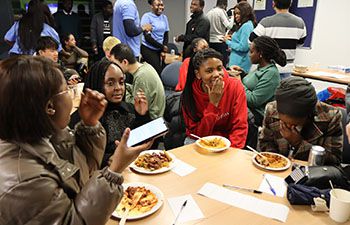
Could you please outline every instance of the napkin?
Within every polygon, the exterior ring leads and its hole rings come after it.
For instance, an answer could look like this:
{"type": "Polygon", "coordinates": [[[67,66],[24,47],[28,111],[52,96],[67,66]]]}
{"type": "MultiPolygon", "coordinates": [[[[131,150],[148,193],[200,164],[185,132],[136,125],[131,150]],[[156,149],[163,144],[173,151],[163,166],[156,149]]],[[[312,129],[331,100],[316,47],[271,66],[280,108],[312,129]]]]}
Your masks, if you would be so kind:
{"type": "Polygon", "coordinates": [[[283,197],[284,197],[287,189],[287,186],[283,178],[276,176],[268,174],[265,174],[265,176],[262,181],[260,185],[258,190],[263,191],[261,192],[267,193],[273,195],[272,191],[271,191],[266,179],[266,177],[275,191],[276,192],[276,196],[283,197]]]}
{"type": "Polygon", "coordinates": [[[185,176],[191,173],[196,170],[196,168],[188,164],[177,158],[175,162],[174,163],[174,169],[173,167],[172,171],[180,176],[185,176]]]}
{"type": "Polygon", "coordinates": [[[182,223],[184,223],[188,221],[200,219],[204,218],[204,216],[201,210],[191,195],[185,195],[176,197],[171,198],[167,198],[174,215],[174,221],[178,214],[184,202],[187,200],[187,203],[185,207],[181,212],[177,222],[182,223]]]}

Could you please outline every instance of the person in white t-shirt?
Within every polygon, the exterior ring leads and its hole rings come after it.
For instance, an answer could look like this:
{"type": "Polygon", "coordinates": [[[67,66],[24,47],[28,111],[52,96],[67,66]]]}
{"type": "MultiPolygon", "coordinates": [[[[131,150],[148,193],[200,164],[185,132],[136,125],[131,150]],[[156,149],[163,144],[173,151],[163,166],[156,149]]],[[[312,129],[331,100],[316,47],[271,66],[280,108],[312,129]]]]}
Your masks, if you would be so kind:
{"type": "Polygon", "coordinates": [[[226,30],[230,30],[233,26],[234,22],[233,18],[229,18],[226,12],[227,4],[227,0],[217,0],[216,7],[210,10],[207,14],[207,16],[210,22],[210,31],[209,46],[219,52],[223,55],[223,64],[226,65],[228,57],[227,46],[223,39],[226,33],[226,30]]]}

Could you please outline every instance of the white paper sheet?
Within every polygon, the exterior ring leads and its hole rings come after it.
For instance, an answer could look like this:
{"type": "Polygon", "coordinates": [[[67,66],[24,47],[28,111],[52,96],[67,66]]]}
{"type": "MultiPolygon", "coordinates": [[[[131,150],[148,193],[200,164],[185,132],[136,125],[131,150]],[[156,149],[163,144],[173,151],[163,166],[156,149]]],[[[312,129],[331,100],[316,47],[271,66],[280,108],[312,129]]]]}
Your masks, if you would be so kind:
{"type": "Polygon", "coordinates": [[[316,76],[331,77],[339,79],[348,78],[350,77],[350,76],[339,74],[327,72],[321,71],[313,71],[315,72],[311,72],[308,74],[316,76]]]}
{"type": "Polygon", "coordinates": [[[298,0],[298,4],[297,6],[298,8],[313,7],[313,1],[315,0],[298,0]]]}
{"type": "Polygon", "coordinates": [[[247,195],[232,191],[212,183],[206,183],[197,193],[205,196],[236,207],[258,214],[266,217],[275,219],[284,222],[286,222],[288,215],[289,211],[288,207],[284,205],[263,200],[247,195]]]}
{"type": "Polygon", "coordinates": [[[196,170],[196,168],[178,159],[177,159],[175,163],[175,165],[173,169],[172,170],[172,171],[180,176],[185,176],[191,173],[196,170]]]}
{"type": "Polygon", "coordinates": [[[287,186],[283,178],[275,176],[269,174],[265,174],[265,178],[264,176],[263,179],[260,185],[258,190],[263,191],[261,192],[267,193],[273,195],[272,191],[271,191],[269,186],[267,182],[266,181],[266,177],[275,191],[276,192],[276,196],[283,197],[284,197],[285,194],[287,189],[287,186]]]}
{"type": "Polygon", "coordinates": [[[174,215],[174,221],[178,214],[184,202],[187,200],[186,206],[185,207],[181,212],[177,222],[180,223],[184,223],[193,220],[201,219],[205,217],[204,216],[201,210],[191,195],[183,195],[185,196],[180,196],[171,198],[167,198],[174,215]]]}

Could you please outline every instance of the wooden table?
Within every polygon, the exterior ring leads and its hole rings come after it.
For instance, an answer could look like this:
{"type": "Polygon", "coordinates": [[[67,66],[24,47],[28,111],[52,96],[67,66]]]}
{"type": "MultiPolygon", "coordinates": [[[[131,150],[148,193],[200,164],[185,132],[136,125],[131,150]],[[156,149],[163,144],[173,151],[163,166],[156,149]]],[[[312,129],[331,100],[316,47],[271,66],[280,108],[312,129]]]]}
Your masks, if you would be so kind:
{"type": "Polygon", "coordinates": [[[314,68],[310,67],[312,68],[308,68],[308,71],[304,73],[302,73],[295,71],[292,72],[292,75],[297,76],[301,76],[299,77],[314,79],[329,82],[348,85],[350,82],[350,73],[339,72],[339,71],[328,69],[320,69],[314,68]],[[321,72],[331,73],[337,75],[346,76],[343,78],[338,78],[323,76],[312,74],[314,72],[321,72]]]}
{"type": "MultiPolygon", "coordinates": [[[[230,149],[220,153],[212,153],[204,152],[192,144],[175,149],[171,151],[176,157],[197,168],[194,172],[184,177],[181,177],[171,171],[163,174],[155,175],[145,175],[133,173],[127,168],[123,174],[126,182],[145,182],[156,186],[161,189],[165,196],[165,200],[163,206],[155,213],[145,218],[134,221],[127,221],[127,224],[134,225],[144,224],[161,225],[171,225],[175,218],[166,198],[174,197],[182,195],[191,194],[194,199],[202,211],[205,217],[204,219],[189,222],[184,224],[189,225],[199,224],[202,225],[211,225],[215,224],[226,225],[236,224],[243,225],[250,225],[254,224],[265,225],[280,225],[284,223],[243,210],[197,194],[197,191],[207,182],[214,183],[220,185],[225,183],[245,187],[258,188],[263,178],[261,175],[267,172],[259,169],[254,166],[251,161],[252,153],[244,150],[230,149]]],[[[273,196],[265,193],[258,195],[240,190],[241,193],[254,196],[266,200],[288,206],[290,210],[286,224],[331,225],[336,223],[330,219],[327,213],[316,213],[311,210],[310,206],[294,206],[290,205],[287,199],[273,196]]],[[[269,172],[276,176],[285,177],[290,173],[290,169],[282,172],[269,172]]],[[[106,225],[114,225],[118,224],[118,220],[110,219],[106,225]]]]}

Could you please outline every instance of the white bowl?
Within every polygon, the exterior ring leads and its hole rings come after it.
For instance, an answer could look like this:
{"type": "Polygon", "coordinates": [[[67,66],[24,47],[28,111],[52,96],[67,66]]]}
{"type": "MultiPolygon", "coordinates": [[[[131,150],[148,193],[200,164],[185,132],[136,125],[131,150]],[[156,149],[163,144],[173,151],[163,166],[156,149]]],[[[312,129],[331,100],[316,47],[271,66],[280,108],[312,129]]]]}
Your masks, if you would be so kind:
{"type": "Polygon", "coordinates": [[[302,73],[304,73],[308,70],[308,66],[304,65],[294,65],[294,71],[302,73]]]}
{"type": "Polygon", "coordinates": [[[211,136],[208,136],[200,138],[202,139],[197,139],[195,143],[196,143],[196,145],[206,150],[213,152],[219,152],[223,151],[227,149],[231,146],[231,142],[226,138],[221,136],[215,135],[211,136]],[[220,138],[221,140],[225,142],[225,147],[219,148],[209,147],[205,145],[201,144],[201,140],[203,139],[209,141],[215,138],[220,138]]]}

